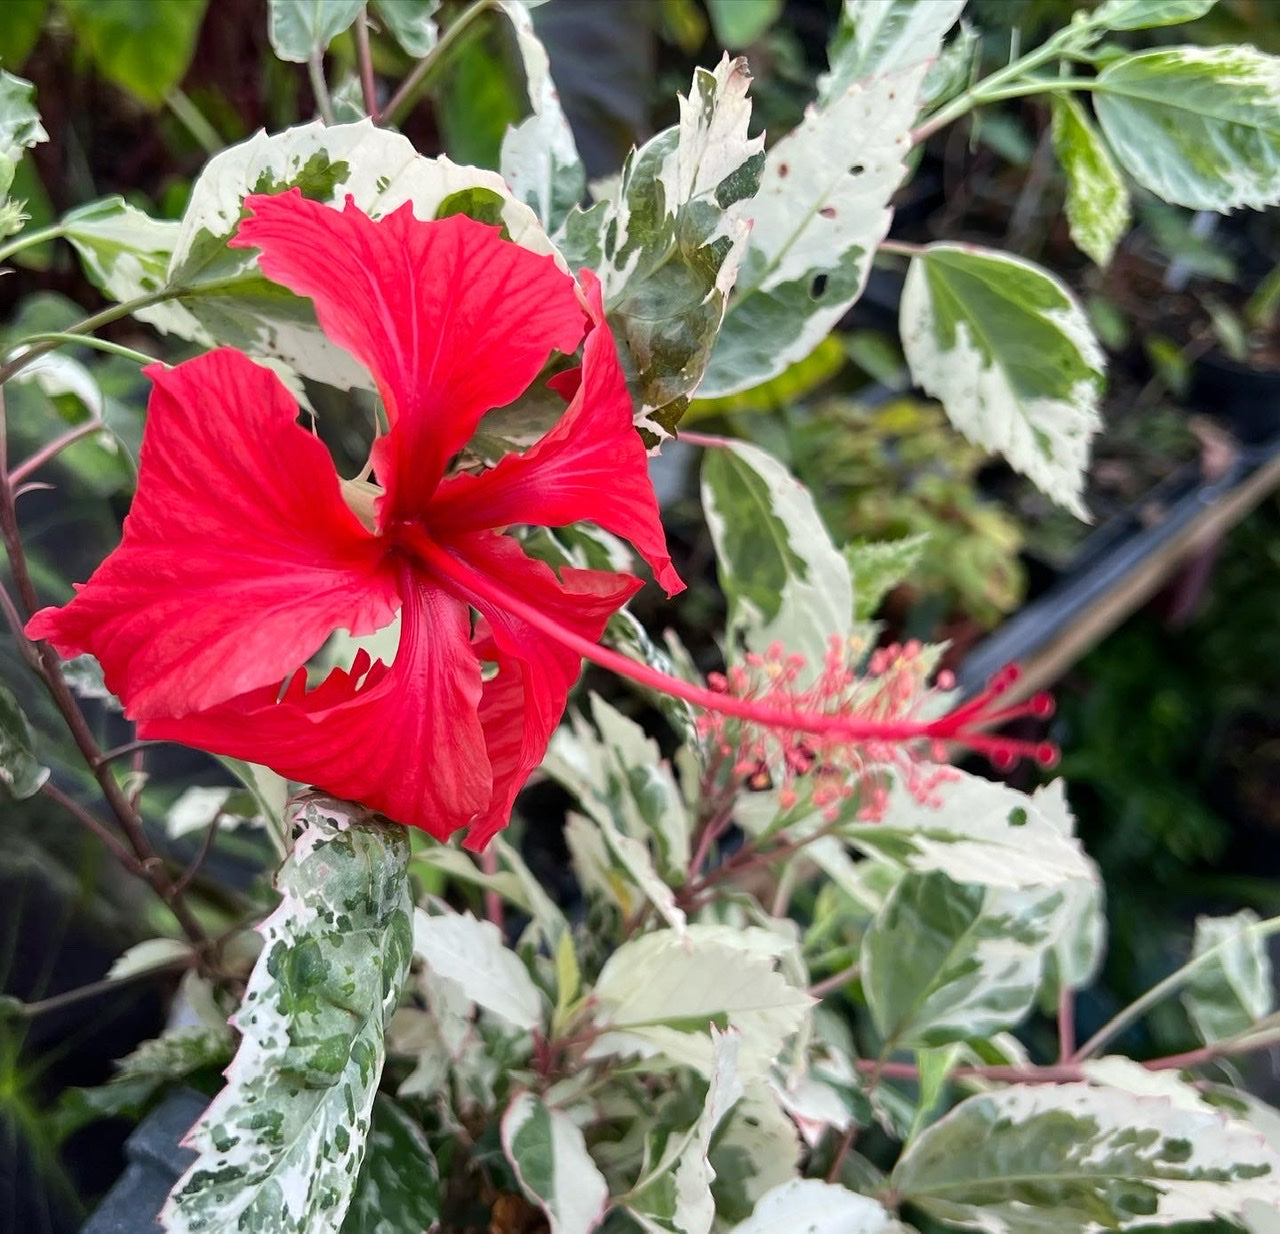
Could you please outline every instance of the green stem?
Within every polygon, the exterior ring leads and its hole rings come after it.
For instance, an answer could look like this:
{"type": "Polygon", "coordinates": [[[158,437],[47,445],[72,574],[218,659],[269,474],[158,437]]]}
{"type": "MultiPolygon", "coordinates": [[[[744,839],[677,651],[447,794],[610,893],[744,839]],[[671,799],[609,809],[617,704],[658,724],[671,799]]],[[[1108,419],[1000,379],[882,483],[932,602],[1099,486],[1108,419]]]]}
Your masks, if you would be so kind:
{"type": "Polygon", "coordinates": [[[1280,915],[1259,922],[1228,938],[1196,956],[1136,999],[1105,1024],[1071,1055],[1070,1062],[1078,1063],[1089,1058],[1121,1032],[1139,1019],[1154,1006],[1186,985],[1199,971],[1215,961],[1228,946],[1237,946],[1246,937],[1262,940],[1280,932],[1280,915]]]}
{"type": "Polygon", "coordinates": [[[225,144],[218,132],[191,99],[181,89],[174,87],[164,101],[169,109],[206,153],[212,156],[218,154],[225,148],[225,144]]]}
{"type": "Polygon", "coordinates": [[[332,101],[323,69],[323,51],[318,51],[308,59],[308,72],[318,112],[325,125],[332,125],[335,121],[332,101]]]}
{"type": "Polygon", "coordinates": [[[88,347],[106,353],[118,356],[143,366],[157,362],[157,358],[129,347],[96,337],[64,332],[42,332],[28,336],[21,341],[17,346],[33,345],[37,343],[50,342],[57,344],[72,344],[88,347]]]}
{"type": "Polygon", "coordinates": [[[449,52],[481,15],[497,7],[497,0],[479,0],[460,15],[441,37],[435,46],[414,68],[405,79],[384,108],[373,116],[375,123],[382,125],[394,125],[417,92],[446,61],[449,52]]]}
{"type": "Polygon", "coordinates": [[[36,246],[62,237],[65,233],[65,226],[61,224],[57,224],[34,231],[26,232],[8,245],[0,246],[0,262],[6,261],[15,254],[27,248],[36,246]]]}

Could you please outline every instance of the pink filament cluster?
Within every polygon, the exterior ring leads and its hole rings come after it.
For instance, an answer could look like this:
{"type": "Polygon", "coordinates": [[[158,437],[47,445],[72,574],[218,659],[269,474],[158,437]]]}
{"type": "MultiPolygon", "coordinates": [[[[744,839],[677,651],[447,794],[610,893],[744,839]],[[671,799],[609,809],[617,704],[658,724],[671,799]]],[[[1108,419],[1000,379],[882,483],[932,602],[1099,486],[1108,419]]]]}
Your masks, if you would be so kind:
{"type": "Polygon", "coordinates": [[[808,673],[805,659],[777,644],[708,679],[711,690],[730,699],[747,700],[778,716],[780,722],[764,723],[732,714],[738,708],[708,711],[699,720],[700,731],[737,775],[777,784],[782,809],[791,809],[802,799],[834,820],[843,802],[857,794],[857,817],[874,822],[884,816],[891,779],[896,777],[917,800],[928,805],[939,805],[938,787],[952,777],[947,746],[954,743],[981,754],[1002,771],[1025,757],[1050,767],[1057,759],[1057,749],[1049,742],[1031,742],[984,731],[1022,717],[1046,718],[1053,713],[1052,698],[1042,693],[1014,705],[1001,702],[1019,678],[1017,666],[1008,666],[975,698],[933,719],[921,718],[931,701],[955,685],[951,672],[940,672],[931,686],[923,646],[916,640],[875,649],[860,669],[865,647],[833,636],[817,678],[808,673]]]}

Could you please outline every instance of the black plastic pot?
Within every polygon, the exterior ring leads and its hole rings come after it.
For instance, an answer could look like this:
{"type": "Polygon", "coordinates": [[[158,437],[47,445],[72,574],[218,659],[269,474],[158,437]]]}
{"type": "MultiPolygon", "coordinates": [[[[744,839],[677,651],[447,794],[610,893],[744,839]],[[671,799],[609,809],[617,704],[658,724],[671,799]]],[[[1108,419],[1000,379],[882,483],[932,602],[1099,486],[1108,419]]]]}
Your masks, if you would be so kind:
{"type": "Polygon", "coordinates": [[[1239,442],[1252,445],[1264,442],[1280,434],[1280,372],[1250,368],[1215,352],[1199,359],[1193,365],[1189,404],[1221,418],[1239,442]]]}

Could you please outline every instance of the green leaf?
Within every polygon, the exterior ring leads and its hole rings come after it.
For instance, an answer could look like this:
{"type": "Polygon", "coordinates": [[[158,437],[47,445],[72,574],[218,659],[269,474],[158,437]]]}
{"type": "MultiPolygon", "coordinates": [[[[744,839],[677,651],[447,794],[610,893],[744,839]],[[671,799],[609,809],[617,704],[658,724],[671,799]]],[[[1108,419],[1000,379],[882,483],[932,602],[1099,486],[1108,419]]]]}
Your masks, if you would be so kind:
{"type": "Polygon", "coordinates": [[[1043,269],[1008,254],[951,244],[930,245],[911,261],[901,302],[900,329],[905,354],[915,382],[943,403],[951,422],[973,442],[1000,453],[1051,498],[1081,518],[1088,517],[1081,498],[1091,441],[1101,424],[1098,408],[1105,361],[1082,309],[1064,284],[1043,269]]]}
{"type": "Polygon", "coordinates": [[[1213,8],[1217,0],[1106,0],[1090,16],[1090,23],[1104,26],[1112,30],[1144,29],[1185,23],[1201,17],[1213,8]]]}
{"type": "Polygon", "coordinates": [[[1092,1231],[1168,1225],[1238,1215],[1250,1200],[1280,1205],[1280,1154],[1265,1145],[1258,1133],[1210,1113],[1178,1108],[1166,1101],[1083,1084],[1021,1085],[966,1100],[922,1134],[902,1155],[889,1181],[896,1195],[941,1221],[977,1227],[991,1234],[1085,1234],[1092,1231]]]}
{"type": "Polygon", "coordinates": [[[413,950],[436,975],[456,982],[469,999],[518,1028],[532,1030],[542,1023],[544,1002],[518,955],[504,945],[501,932],[492,922],[478,920],[468,915],[451,913],[431,917],[420,909],[415,909],[413,923],[413,950]]]}
{"type": "Polygon", "coordinates": [[[967,0],[930,0],[929,4],[914,0],[844,0],[843,10],[828,52],[830,71],[818,79],[818,97],[821,102],[828,102],[842,94],[853,84],[877,74],[910,67],[937,59],[942,46],[943,38],[959,18],[967,0]]]}
{"type": "Polygon", "coordinates": [[[821,108],[809,108],[803,122],[771,147],[750,212],[752,226],[736,287],[701,390],[704,397],[718,397],[748,388],[775,376],[813,351],[862,293],[876,249],[887,233],[893,213],[888,202],[902,181],[925,67],[923,63],[852,85],[821,108]]]}
{"type": "Polygon", "coordinates": [[[77,38],[77,46],[87,54],[102,75],[153,108],[159,107],[184,77],[191,61],[208,0],[60,0],[60,6],[77,38]]]}
{"type": "Polygon", "coordinates": [[[790,1234],[801,1231],[805,1234],[892,1234],[901,1229],[887,1211],[876,1201],[837,1185],[812,1179],[795,1179],[777,1187],[761,1198],[752,1216],[732,1228],[730,1234],[790,1234]]]}
{"type": "Polygon", "coordinates": [[[838,374],[845,365],[846,353],[841,341],[834,336],[828,336],[806,357],[790,366],[777,376],[741,392],[717,398],[695,398],[682,422],[687,426],[704,417],[743,412],[771,412],[783,409],[803,400],[838,374]]]}
{"type": "Polygon", "coordinates": [[[50,770],[37,760],[34,750],[34,734],[12,691],[0,682],[0,779],[14,798],[25,799],[36,793],[49,778],[50,770]]]}
{"type": "Polygon", "coordinates": [[[313,797],[297,810],[302,829],[277,879],[282,902],[260,928],[264,944],[234,1022],[243,1036],[223,1089],[188,1137],[199,1156],[174,1189],[163,1214],[167,1229],[175,1234],[268,1230],[286,1234],[328,1234],[339,1229],[353,1195],[385,1053],[384,1030],[397,1004],[412,958],[411,904],[407,874],[408,842],[404,829],[377,822],[361,808],[313,797]]]}
{"type": "MultiPolygon", "coordinates": [[[[47,139],[47,134],[40,122],[39,114],[34,103],[35,87],[29,82],[0,69],[0,158],[16,164],[25,150],[47,139]]],[[[5,184],[2,191],[7,192],[9,185],[5,184]]]]}
{"type": "Polygon", "coordinates": [[[1073,242],[1100,267],[1108,265],[1118,243],[1130,224],[1129,194],[1121,174],[1105,144],[1093,128],[1079,104],[1069,95],[1052,95],[1052,143],[1067,178],[1066,210],[1073,242]]]}
{"type": "Polygon", "coordinates": [[[774,970],[781,940],[758,928],[732,929],[694,924],[682,935],[673,930],[657,931],[630,939],[609,957],[596,984],[595,1021],[601,1032],[587,1052],[588,1059],[635,1053],[645,1058],[658,1054],[711,1076],[714,1070],[714,1048],[709,1033],[712,1026],[733,1027],[741,1034],[740,1063],[744,1078],[761,1077],[769,1070],[786,1040],[801,1027],[814,1000],[774,970]]]}
{"type": "Polygon", "coordinates": [[[1280,201],[1280,59],[1247,46],[1181,47],[1147,51],[1110,62],[1093,82],[1094,106],[1100,125],[1118,160],[1135,180],[1166,201],[1193,209],[1226,212],[1243,205],[1261,209],[1280,201]]]}
{"type": "Polygon", "coordinates": [[[873,617],[885,595],[903,581],[908,579],[921,557],[929,539],[927,532],[892,541],[878,542],[855,541],[845,546],[843,554],[851,576],[854,598],[854,618],[859,621],[868,620],[873,617]]]}
{"type": "Polygon", "coordinates": [[[324,52],[332,40],[351,25],[364,8],[365,0],[269,0],[269,38],[276,56],[283,61],[305,63],[324,52]]]}
{"type": "Polygon", "coordinates": [[[747,240],[748,212],[745,203],[758,189],[764,139],[747,137],[751,108],[746,96],[750,78],[745,61],[725,57],[714,71],[696,68],[689,96],[680,100],[680,121],[628,156],[613,194],[587,211],[571,210],[558,241],[574,269],[588,266],[600,276],[610,321],[624,351],[629,383],[639,408],[637,423],[656,441],[672,431],[703,376],[747,240]]]}
{"type": "Polygon", "coordinates": [[[439,35],[434,16],[440,5],[440,0],[373,0],[373,12],[404,51],[412,57],[421,58],[427,55],[437,43],[439,35]]]}
{"type": "Polygon", "coordinates": [[[1275,991],[1271,962],[1264,938],[1249,928],[1258,925],[1259,917],[1247,908],[1229,917],[1197,917],[1192,959],[1212,950],[1217,951],[1214,960],[1197,969],[1182,995],[1182,1001],[1201,1039],[1209,1044],[1247,1031],[1273,1010],[1275,991]]]}
{"type": "Polygon", "coordinates": [[[933,1047],[1014,1028],[1030,1009],[1040,985],[1045,956],[1054,937],[1065,894],[1058,888],[1011,889],[956,883],[941,873],[907,874],[898,884],[862,939],[862,983],[875,1026],[887,1045],[933,1047]]]}
{"type": "Polygon", "coordinates": [[[583,1135],[577,1124],[563,1112],[548,1106],[531,1093],[521,1092],[512,1100],[501,1121],[501,1136],[504,1150],[527,1197],[541,1208],[547,1217],[551,1234],[590,1234],[603,1219],[609,1200],[608,1185],[587,1150],[583,1135]]]}
{"type": "Polygon", "coordinates": [[[810,492],[767,452],[745,443],[707,450],[702,471],[702,502],[715,548],[721,585],[729,601],[728,633],[732,645],[740,641],[749,650],[762,653],[776,641],[789,652],[803,656],[814,673],[820,671],[832,637],[847,638],[852,627],[853,595],[848,568],[823,525],[810,492]]]}
{"type": "Polygon", "coordinates": [[[511,24],[522,61],[531,115],[507,130],[501,145],[499,169],[515,197],[532,208],[549,232],[560,226],[572,208],[580,204],[586,189],[586,173],[550,74],[548,55],[535,33],[527,8],[516,0],[508,0],[501,7],[511,24]]]}
{"type": "Polygon", "coordinates": [[[716,44],[731,50],[744,49],[763,36],[781,15],[784,7],[784,0],[707,0],[707,7],[716,44]]]}
{"type": "Polygon", "coordinates": [[[441,1199],[438,1163],[420,1126],[398,1104],[381,1093],[375,1098],[366,1151],[349,1209],[341,1227],[342,1234],[401,1234],[433,1228],[440,1215],[441,1199]]]}
{"type": "Polygon", "coordinates": [[[0,63],[20,69],[35,46],[44,22],[49,0],[6,0],[4,12],[4,22],[0,24],[0,63]]]}

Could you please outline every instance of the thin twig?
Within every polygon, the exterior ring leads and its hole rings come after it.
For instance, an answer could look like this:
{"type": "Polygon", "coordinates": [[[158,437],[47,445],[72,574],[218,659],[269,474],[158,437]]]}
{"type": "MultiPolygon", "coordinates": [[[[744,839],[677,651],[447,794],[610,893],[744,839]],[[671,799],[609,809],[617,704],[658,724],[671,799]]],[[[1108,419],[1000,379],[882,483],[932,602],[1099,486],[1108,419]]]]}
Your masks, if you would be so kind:
{"type": "Polygon", "coordinates": [[[132,754],[141,749],[164,743],[149,739],[136,739],[121,744],[104,752],[99,755],[98,765],[103,766],[121,757],[132,754]]]}
{"type": "Polygon", "coordinates": [[[87,1000],[148,978],[165,976],[191,967],[193,957],[176,957],[171,960],[119,977],[108,977],[44,999],[23,1004],[14,1012],[23,1019],[31,1019],[87,1000]]]}
{"type": "Polygon", "coordinates": [[[39,449],[10,472],[8,478],[9,485],[15,489],[32,474],[41,467],[50,462],[71,445],[104,429],[106,424],[96,417],[69,430],[39,449]]]}
{"type": "Polygon", "coordinates": [[[820,999],[833,992],[840,989],[859,976],[861,968],[860,964],[856,963],[810,986],[808,992],[814,999],[820,999]]]}
{"type": "Polygon", "coordinates": [[[355,41],[365,112],[373,117],[377,110],[377,97],[370,42],[367,13],[362,9],[356,18],[355,29],[355,41]]]}
{"type": "Polygon", "coordinates": [[[220,829],[221,817],[219,812],[215,812],[214,817],[207,828],[199,850],[187,868],[173,885],[175,894],[183,893],[199,872],[212,850],[213,844],[220,829]]]}
{"type": "Polygon", "coordinates": [[[91,812],[59,788],[50,779],[41,786],[40,791],[68,811],[84,827],[97,837],[126,869],[139,876],[145,876],[144,864],[91,812]]]}
{"type": "Polygon", "coordinates": [[[1057,1011],[1057,1028],[1059,1044],[1059,1062],[1067,1062],[1075,1052],[1076,1044],[1075,1019],[1075,992],[1064,983],[1059,992],[1057,1011]]]}

